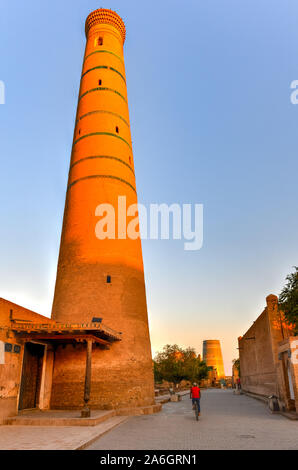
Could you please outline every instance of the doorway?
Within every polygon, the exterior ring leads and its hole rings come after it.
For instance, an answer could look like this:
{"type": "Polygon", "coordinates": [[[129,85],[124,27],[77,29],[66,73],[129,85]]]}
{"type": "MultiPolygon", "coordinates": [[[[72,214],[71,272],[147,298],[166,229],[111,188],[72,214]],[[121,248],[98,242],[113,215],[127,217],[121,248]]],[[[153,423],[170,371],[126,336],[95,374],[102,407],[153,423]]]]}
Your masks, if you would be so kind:
{"type": "Polygon", "coordinates": [[[285,384],[286,394],[287,395],[288,407],[290,411],[294,411],[296,410],[295,405],[295,399],[293,386],[291,370],[291,361],[289,357],[288,356],[288,351],[282,353],[282,358],[283,372],[285,384]]]}
{"type": "Polygon", "coordinates": [[[28,342],[24,345],[24,352],[21,383],[20,389],[19,410],[31,409],[38,407],[39,403],[40,388],[45,347],[44,345],[28,342]]]}

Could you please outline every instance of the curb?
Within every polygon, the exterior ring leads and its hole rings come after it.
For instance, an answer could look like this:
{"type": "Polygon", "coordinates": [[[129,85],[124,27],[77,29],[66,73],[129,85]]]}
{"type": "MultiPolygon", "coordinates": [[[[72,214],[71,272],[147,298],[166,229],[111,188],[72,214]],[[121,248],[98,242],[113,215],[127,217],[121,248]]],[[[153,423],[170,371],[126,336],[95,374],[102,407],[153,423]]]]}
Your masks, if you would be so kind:
{"type": "Polygon", "coordinates": [[[83,450],[90,445],[95,442],[95,441],[109,432],[113,429],[119,426],[128,420],[129,416],[125,417],[123,417],[123,420],[117,423],[113,426],[110,428],[100,432],[95,436],[94,436],[82,444],[72,450],[83,450]]]}

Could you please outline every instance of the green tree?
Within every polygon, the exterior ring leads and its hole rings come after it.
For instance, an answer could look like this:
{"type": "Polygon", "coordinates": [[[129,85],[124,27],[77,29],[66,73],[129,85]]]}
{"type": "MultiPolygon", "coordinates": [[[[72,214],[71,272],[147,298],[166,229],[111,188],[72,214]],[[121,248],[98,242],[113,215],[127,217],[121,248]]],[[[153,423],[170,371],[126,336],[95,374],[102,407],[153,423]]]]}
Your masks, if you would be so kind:
{"type": "Polygon", "coordinates": [[[159,369],[159,364],[155,361],[153,361],[154,378],[155,383],[161,383],[163,379],[162,375],[159,369]]]}
{"type": "Polygon", "coordinates": [[[199,381],[207,378],[208,376],[208,368],[206,363],[204,362],[206,361],[200,361],[199,364],[197,379],[199,381]]]}
{"type": "Polygon", "coordinates": [[[295,271],[286,277],[287,283],[282,290],[279,297],[279,305],[281,309],[284,313],[286,321],[294,326],[294,334],[298,336],[298,266],[294,266],[295,271]]]}
{"type": "Polygon", "coordinates": [[[233,362],[233,364],[238,371],[240,377],[240,359],[238,358],[239,359],[235,359],[231,362],[233,362]]]}
{"type": "Polygon", "coordinates": [[[192,382],[199,381],[207,376],[208,372],[206,364],[198,359],[194,348],[188,348],[184,349],[175,344],[173,345],[166,345],[163,349],[163,351],[157,354],[154,361],[154,373],[156,381],[165,380],[174,384],[178,384],[183,380],[187,380],[192,382]]]}
{"type": "Polygon", "coordinates": [[[154,361],[156,364],[156,369],[159,375],[162,379],[175,384],[179,384],[184,378],[181,357],[183,353],[181,349],[176,345],[168,345],[164,346],[163,351],[157,354],[154,361]]]}
{"type": "Polygon", "coordinates": [[[186,350],[182,350],[183,354],[181,358],[182,362],[182,366],[185,379],[186,380],[192,381],[192,382],[196,380],[198,372],[198,362],[194,348],[187,348],[186,350]]]}
{"type": "Polygon", "coordinates": [[[194,348],[188,348],[183,351],[183,355],[184,373],[186,379],[192,382],[196,381],[200,381],[208,376],[208,369],[206,364],[204,361],[200,361],[197,356],[194,348]]]}

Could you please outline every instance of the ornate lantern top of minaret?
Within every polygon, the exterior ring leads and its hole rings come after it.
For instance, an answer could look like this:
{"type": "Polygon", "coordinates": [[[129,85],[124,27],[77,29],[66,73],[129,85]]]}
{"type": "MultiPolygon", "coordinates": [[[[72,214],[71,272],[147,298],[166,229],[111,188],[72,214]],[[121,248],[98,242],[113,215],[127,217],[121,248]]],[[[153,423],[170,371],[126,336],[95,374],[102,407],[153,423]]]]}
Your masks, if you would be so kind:
{"type": "Polygon", "coordinates": [[[115,12],[113,10],[101,8],[94,11],[89,14],[86,20],[86,24],[85,28],[86,36],[88,37],[89,30],[94,26],[101,23],[106,24],[112,25],[119,31],[122,38],[124,45],[126,34],[126,30],[124,22],[120,16],[115,12]]]}

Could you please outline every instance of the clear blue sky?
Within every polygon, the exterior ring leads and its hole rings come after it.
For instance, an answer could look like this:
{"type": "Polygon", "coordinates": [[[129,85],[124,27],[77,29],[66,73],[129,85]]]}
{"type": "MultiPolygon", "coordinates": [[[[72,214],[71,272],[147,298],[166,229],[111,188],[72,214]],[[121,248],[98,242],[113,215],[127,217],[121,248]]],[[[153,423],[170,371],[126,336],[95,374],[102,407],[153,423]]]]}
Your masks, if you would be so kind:
{"type": "Polygon", "coordinates": [[[0,146],[1,150],[0,197],[0,295],[49,316],[51,307],[78,90],[85,42],[84,21],[89,12],[100,7],[115,9],[123,18],[127,27],[125,53],[129,100],[139,201],[145,203],[204,203],[204,247],[198,252],[184,252],[182,241],[143,241],[143,249],[153,351],[174,342],[201,350],[202,339],[221,339],[227,367],[237,354],[237,337],[247,329],[263,308],[266,294],[280,292],[286,275],[298,261],[297,158],[298,107],[290,103],[290,82],[298,78],[298,5],[296,0],[243,0],[183,1],[169,0],[142,2],[131,0],[102,3],[92,0],[28,0],[0,3],[0,79],[6,84],[6,104],[0,106],[0,146]]]}

